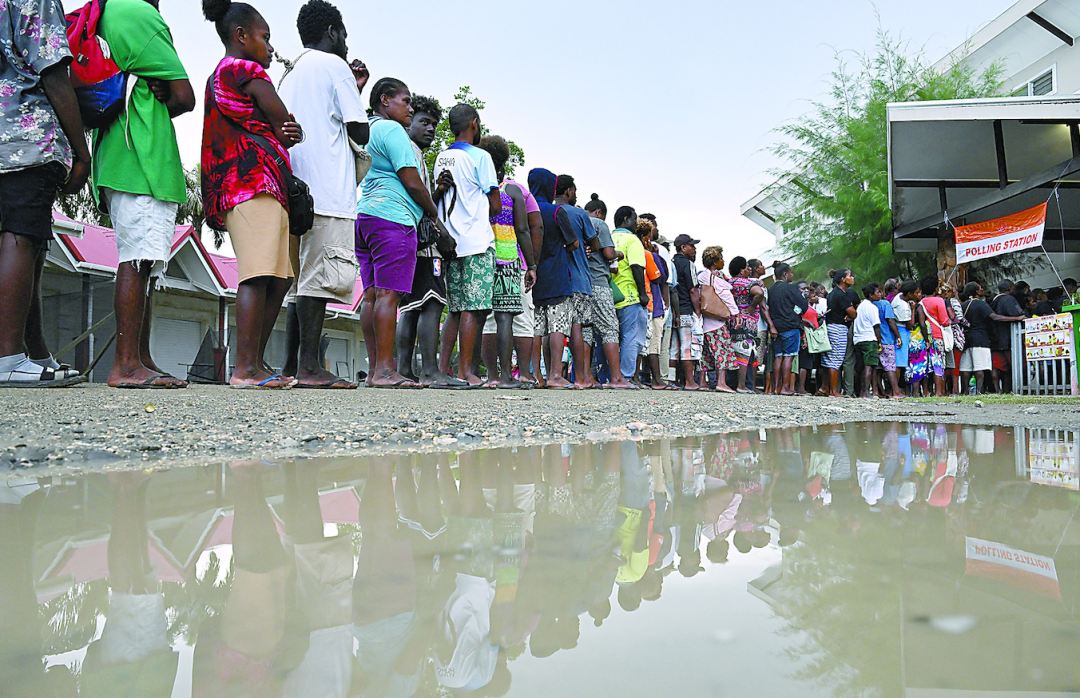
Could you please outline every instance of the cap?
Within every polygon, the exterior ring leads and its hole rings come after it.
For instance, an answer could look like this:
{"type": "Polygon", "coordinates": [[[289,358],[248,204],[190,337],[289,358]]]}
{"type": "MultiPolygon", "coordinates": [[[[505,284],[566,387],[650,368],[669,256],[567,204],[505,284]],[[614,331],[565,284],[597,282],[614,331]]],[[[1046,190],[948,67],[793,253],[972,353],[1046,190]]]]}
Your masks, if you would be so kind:
{"type": "Polygon", "coordinates": [[[685,245],[693,245],[695,246],[702,241],[693,238],[686,234],[680,234],[675,238],[674,243],[676,249],[680,248],[685,245]]]}

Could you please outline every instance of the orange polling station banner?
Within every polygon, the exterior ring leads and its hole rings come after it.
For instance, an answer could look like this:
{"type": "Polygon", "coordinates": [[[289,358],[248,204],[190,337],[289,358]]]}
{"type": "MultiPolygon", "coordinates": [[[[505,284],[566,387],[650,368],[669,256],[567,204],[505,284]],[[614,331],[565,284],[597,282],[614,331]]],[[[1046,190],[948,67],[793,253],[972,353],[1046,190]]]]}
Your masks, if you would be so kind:
{"type": "Polygon", "coordinates": [[[1029,248],[1041,246],[1046,223],[1047,203],[1018,213],[984,222],[955,228],[956,246],[956,258],[958,264],[996,256],[1029,248]]]}

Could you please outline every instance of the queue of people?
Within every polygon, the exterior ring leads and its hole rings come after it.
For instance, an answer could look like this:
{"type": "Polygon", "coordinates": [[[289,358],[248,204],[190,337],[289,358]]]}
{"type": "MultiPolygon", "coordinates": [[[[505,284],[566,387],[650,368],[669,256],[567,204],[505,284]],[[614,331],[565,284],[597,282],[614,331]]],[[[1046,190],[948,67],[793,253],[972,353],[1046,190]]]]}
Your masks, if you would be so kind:
{"type": "MultiPolygon", "coordinates": [[[[230,387],[253,389],[353,389],[358,384],[329,372],[318,360],[327,303],[353,303],[358,269],[363,292],[359,312],[370,369],[363,378],[369,388],[634,389],[752,392],[761,366],[767,393],[897,397],[1006,387],[1009,364],[1008,324],[1059,305],[1076,285],[1042,294],[1003,281],[991,309],[979,284],[968,284],[960,295],[937,279],[864,285],[858,294],[850,269],[833,272],[831,289],[794,279],[790,265],[777,263],[767,288],[763,262],[738,256],[726,262],[721,246],[705,248],[698,266],[698,240],[687,233],[664,239],[655,216],[623,205],[608,219],[608,205],[595,194],[580,208],[575,178],[535,167],[523,185],[508,178],[511,151],[505,138],[486,134],[476,108],[462,102],[444,114],[454,141],[426,164],[444,109],[397,78],[381,78],[362,99],[371,73],[361,60],[348,61],[347,31],[340,10],[325,0],[308,0],[295,22],[304,49],[275,87],[266,71],[275,57],[268,21],[251,5],[230,0],[202,0],[226,52],[206,83],[201,158],[203,212],[219,243],[227,232],[237,258],[236,345],[230,387]],[[283,305],[286,310],[286,351],[275,371],[264,354],[283,305]],[[311,219],[304,222],[303,189],[310,191],[311,219]]],[[[149,345],[154,285],[168,262],[178,207],[187,197],[172,118],[195,108],[194,92],[155,0],[111,0],[102,6],[100,32],[120,70],[136,78],[127,107],[110,125],[94,130],[92,159],[67,73],[71,59],[58,0],[36,0],[5,11],[8,52],[2,64],[15,96],[2,108],[34,116],[10,119],[0,147],[0,217],[4,222],[0,268],[0,386],[66,386],[86,379],[51,356],[41,331],[40,276],[57,191],[77,193],[93,170],[92,196],[112,219],[120,264],[115,287],[117,346],[108,384],[120,388],[182,388],[188,384],[156,366],[149,345]]]]}

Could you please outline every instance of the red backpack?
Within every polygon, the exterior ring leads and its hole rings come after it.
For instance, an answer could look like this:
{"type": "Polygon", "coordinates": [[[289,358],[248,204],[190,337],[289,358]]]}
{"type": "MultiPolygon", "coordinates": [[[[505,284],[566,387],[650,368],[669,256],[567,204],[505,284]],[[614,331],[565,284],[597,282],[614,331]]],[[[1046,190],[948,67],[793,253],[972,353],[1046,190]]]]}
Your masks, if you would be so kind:
{"type": "Polygon", "coordinates": [[[98,34],[100,20],[107,0],[91,0],[87,4],[66,16],[68,42],[73,56],[71,67],[71,78],[85,126],[92,129],[101,128],[110,124],[124,108],[127,82],[127,76],[112,59],[110,49],[106,41],[98,34]]]}

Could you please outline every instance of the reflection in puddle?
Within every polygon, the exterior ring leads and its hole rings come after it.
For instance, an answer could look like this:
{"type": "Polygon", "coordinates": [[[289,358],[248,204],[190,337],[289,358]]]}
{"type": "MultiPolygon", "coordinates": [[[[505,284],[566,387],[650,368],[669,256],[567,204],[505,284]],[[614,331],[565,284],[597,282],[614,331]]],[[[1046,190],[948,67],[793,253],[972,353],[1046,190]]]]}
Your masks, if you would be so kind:
{"type": "Polygon", "coordinates": [[[198,469],[9,481],[0,485],[0,693],[16,696],[279,696],[304,697],[711,695],[975,696],[1003,691],[1080,692],[1080,629],[1075,618],[1080,581],[1078,433],[912,423],[753,431],[684,439],[493,450],[471,453],[271,463],[244,462],[198,469]]]}

